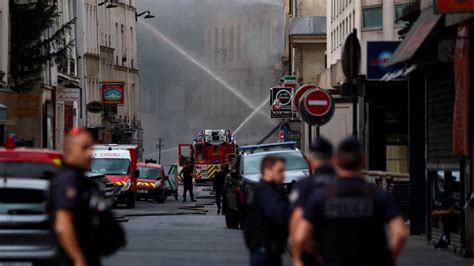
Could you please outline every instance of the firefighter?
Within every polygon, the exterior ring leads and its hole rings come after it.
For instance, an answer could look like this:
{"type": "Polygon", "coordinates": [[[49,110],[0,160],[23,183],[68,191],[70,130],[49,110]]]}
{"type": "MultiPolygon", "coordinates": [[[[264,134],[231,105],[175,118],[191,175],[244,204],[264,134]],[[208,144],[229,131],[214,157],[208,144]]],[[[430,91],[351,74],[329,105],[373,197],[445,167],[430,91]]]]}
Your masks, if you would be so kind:
{"type": "Polygon", "coordinates": [[[285,160],[279,157],[267,156],[262,160],[261,169],[262,178],[260,182],[256,185],[256,189],[253,197],[250,201],[248,212],[244,224],[244,235],[247,246],[250,252],[250,264],[253,266],[278,266],[282,265],[281,256],[285,248],[288,235],[288,221],[289,217],[288,202],[281,190],[281,186],[284,180],[285,166],[285,160]]]}
{"type": "Polygon", "coordinates": [[[193,178],[192,174],[193,172],[193,168],[190,160],[186,160],[185,165],[179,174],[179,176],[182,180],[184,189],[183,194],[183,202],[186,202],[186,197],[187,191],[189,191],[190,197],[192,202],[196,202],[196,201],[193,194],[193,178]]]}
{"type": "Polygon", "coordinates": [[[361,175],[364,164],[364,157],[360,143],[355,137],[350,137],[342,142],[338,148],[335,160],[339,178],[315,190],[304,207],[304,215],[302,220],[295,229],[293,239],[294,266],[302,265],[301,256],[304,245],[309,238],[318,243],[318,259],[322,265],[367,265],[390,266],[394,265],[394,261],[400,253],[407,239],[407,231],[402,217],[387,193],[366,182],[361,175]],[[388,241],[386,234],[386,228],[390,236],[388,241]]]}
{"type": "Polygon", "coordinates": [[[215,192],[215,199],[218,210],[217,209],[217,214],[220,214],[221,210],[221,200],[222,200],[224,184],[226,176],[228,173],[228,166],[224,165],[218,173],[214,176],[213,181],[213,188],[215,192]]]}
{"type": "Polygon", "coordinates": [[[58,239],[59,247],[59,255],[60,265],[89,266],[93,266],[100,265],[100,257],[98,253],[90,244],[90,238],[94,239],[89,208],[89,203],[91,195],[87,185],[87,180],[85,173],[90,167],[92,159],[92,149],[94,141],[91,135],[87,131],[76,128],[70,131],[65,137],[64,144],[64,152],[63,156],[64,162],[60,170],[53,178],[51,182],[50,194],[50,210],[54,224],[54,229],[58,239]]]}

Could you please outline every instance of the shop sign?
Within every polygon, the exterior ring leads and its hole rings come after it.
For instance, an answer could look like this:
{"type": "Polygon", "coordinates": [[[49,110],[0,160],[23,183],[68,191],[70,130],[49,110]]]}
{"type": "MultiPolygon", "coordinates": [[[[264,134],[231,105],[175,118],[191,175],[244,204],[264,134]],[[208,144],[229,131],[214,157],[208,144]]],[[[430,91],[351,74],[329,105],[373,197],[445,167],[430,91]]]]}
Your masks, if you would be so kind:
{"type": "Polygon", "coordinates": [[[470,126],[470,119],[469,115],[470,111],[470,90],[471,84],[470,79],[471,71],[470,60],[471,56],[470,51],[471,46],[470,41],[470,33],[469,26],[462,25],[458,28],[455,52],[455,63],[454,67],[455,79],[455,96],[453,117],[452,136],[453,134],[452,143],[453,155],[458,156],[464,156],[468,157],[470,154],[470,147],[469,138],[470,134],[469,130],[470,126]]]}
{"type": "Polygon", "coordinates": [[[79,88],[63,88],[59,87],[57,88],[56,89],[56,101],[65,102],[76,102],[80,101],[81,97],[81,90],[80,92],[79,88]]]}
{"type": "Polygon", "coordinates": [[[436,9],[438,13],[450,13],[469,12],[474,12],[474,1],[470,0],[436,0],[436,9]]]}
{"type": "Polygon", "coordinates": [[[124,105],[124,97],[125,99],[124,90],[124,84],[126,84],[122,81],[103,81],[101,84],[101,90],[102,98],[101,96],[102,104],[105,105],[124,105]]]}
{"type": "Polygon", "coordinates": [[[292,88],[284,88],[276,87],[271,89],[271,118],[292,118],[292,88]]]}
{"type": "Polygon", "coordinates": [[[86,106],[86,110],[91,113],[95,113],[95,114],[103,112],[104,108],[104,106],[101,102],[97,101],[90,101],[86,106]]]}
{"type": "MultiPolygon", "coordinates": [[[[387,66],[395,51],[401,43],[398,41],[368,41],[367,44],[367,80],[373,80],[377,81],[382,79],[383,76],[391,71],[387,66]]],[[[401,78],[394,80],[405,80],[402,76],[401,78]]]]}

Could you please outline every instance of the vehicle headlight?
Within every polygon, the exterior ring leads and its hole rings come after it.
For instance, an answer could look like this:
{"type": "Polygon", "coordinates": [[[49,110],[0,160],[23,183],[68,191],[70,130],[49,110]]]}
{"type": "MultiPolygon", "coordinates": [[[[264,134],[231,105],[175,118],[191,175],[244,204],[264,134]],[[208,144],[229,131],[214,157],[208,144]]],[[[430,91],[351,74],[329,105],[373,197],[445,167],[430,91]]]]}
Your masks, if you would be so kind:
{"type": "Polygon", "coordinates": [[[127,180],[126,184],[122,187],[122,191],[126,191],[126,190],[130,189],[131,185],[131,183],[130,179],[128,180],[127,180]]]}
{"type": "Polygon", "coordinates": [[[157,188],[161,186],[161,181],[157,181],[157,183],[156,181],[154,187],[157,188]]]}

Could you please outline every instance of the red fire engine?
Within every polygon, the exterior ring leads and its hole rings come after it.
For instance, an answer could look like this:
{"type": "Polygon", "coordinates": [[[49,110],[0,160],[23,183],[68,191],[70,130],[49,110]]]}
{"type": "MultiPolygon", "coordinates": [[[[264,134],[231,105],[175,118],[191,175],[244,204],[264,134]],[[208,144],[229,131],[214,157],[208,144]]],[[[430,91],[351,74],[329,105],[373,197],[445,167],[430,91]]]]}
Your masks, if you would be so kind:
{"type": "Polygon", "coordinates": [[[235,157],[238,147],[233,139],[232,130],[226,129],[215,130],[211,129],[207,129],[202,131],[195,139],[193,144],[179,144],[178,150],[179,162],[178,161],[180,167],[184,166],[187,162],[194,166],[193,176],[197,182],[205,182],[211,180],[217,172],[219,172],[223,165],[230,165],[235,157]]]}

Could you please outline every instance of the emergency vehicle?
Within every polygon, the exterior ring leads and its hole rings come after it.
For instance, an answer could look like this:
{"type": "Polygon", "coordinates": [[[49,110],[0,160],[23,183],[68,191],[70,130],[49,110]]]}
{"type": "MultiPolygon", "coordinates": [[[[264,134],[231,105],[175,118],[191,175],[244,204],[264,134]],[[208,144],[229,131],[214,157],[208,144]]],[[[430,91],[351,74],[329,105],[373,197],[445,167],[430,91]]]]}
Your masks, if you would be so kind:
{"type": "Polygon", "coordinates": [[[157,203],[164,203],[167,197],[166,186],[166,182],[167,178],[161,165],[153,163],[138,163],[137,166],[140,175],[137,181],[137,199],[151,199],[156,200],[157,203]]]}
{"type": "Polygon", "coordinates": [[[61,165],[61,161],[62,156],[59,152],[45,149],[21,148],[16,148],[15,137],[11,136],[6,139],[4,148],[0,148],[0,169],[3,169],[0,174],[4,176],[13,177],[26,177],[35,178],[52,176],[58,170],[61,165]]]}
{"type": "Polygon", "coordinates": [[[212,180],[216,173],[218,173],[223,165],[230,165],[235,157],[238,147],[234,140],[232,130],[226,129],[212,130],[214,129],[206,129],[201,132],[194,141],[193,144],[179,144],[178,149],[178,154],[179,158],[178,162],[180,167],[182,167],[188,162],[194,166],[193,176],[197,182],[204,182],[212,180]]]}
{"type": "Polygon", "coordinates": [[[135,207],[136,202],[137,184],[137,180],[139,173],[137,170],[138,145],[125,145],[110,144],[106,145],[95,145],[94,148],[93,158],[90,172],[104,174],[109,180],[115,184],[115,194],[114,205],[125,203],[129,209],[135,207]]]}

